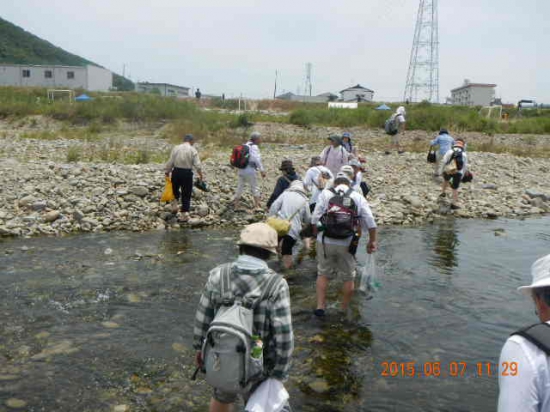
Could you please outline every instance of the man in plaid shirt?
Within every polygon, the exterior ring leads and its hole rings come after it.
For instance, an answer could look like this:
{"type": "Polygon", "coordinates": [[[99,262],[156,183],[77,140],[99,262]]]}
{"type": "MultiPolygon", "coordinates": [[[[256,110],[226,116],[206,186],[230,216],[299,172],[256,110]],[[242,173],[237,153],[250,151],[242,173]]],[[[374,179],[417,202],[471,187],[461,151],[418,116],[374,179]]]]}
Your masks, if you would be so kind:
{"type": "MultiPolygon", "coordinates": [[[[264,344],[264,379],[271,378],[283,381],[287,379],[294,344],[292,327],[289,290],[286,282],[283,278],[277,289],[272,293],[270,298],[259,303],[254,310],[254,333],[260,336],[264,344]]],[[[234,296],[242,296],[253,300],[258,299],[269,278],[274,275],[279,276],[269,269],[266,262],[277,250],[277,232],[265,223],[256,223],[248,226],[241,232],[239,244],[240,256],[232,265],[231,285],[234,296]]],[[[197,309],[194,330],[194,347],[197,351],[196,356],[196,365],[202,367],[201,348],[210,324],[221,304],[221,265],[211,271],[197,309]]],[[[210,412],[219,412],[232,411],[236,396],[215,389],[210,404],[210,412]]],[[[243,395],[245,402],[252,392],[243,395]]],[[[254,390],[261,381],[252,386],[254,390]]]]}

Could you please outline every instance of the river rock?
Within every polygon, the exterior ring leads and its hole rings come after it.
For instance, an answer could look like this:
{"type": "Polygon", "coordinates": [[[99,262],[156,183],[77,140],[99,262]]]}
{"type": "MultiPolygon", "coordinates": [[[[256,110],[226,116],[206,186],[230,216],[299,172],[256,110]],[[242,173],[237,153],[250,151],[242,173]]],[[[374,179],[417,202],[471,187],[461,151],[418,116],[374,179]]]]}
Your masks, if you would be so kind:
{"type": "Polygon", "coordinates": [[[116,405],[113,409],[113,412],[128,412],[130,411],[130,407],[128,405],[124,404],[118,404],[120,405],[116,405]]]}
{"type": "Polygon", "coordinates": [[[141,197],[145,197],[148,193],[149,192],[147,188],[142,186],[135,186],[131,188],[130,187],[130,192],[135,195],[141,197]]]}
{"type": "Polygon", "coordinates": [[[6,402],[5,404],[10,408],[15,409],[20,409],[26,407],[27,403],[26,401],[16,398],[9,398],[6,402]]]}
{"type": "Polygon", "coordinates": [[[323,379],[318,379],[308,384],[310,389],[319,394],[323,394],[329,391],[330,388],[327,382],[323,379]]]}
{"type": "Polygon", "coordinates": [[[197,211],[198,215],[204,217],[208,215],[209,214],[209,210],[208,206],[204,205],[200,205],[197,211]]]}
{"type": "Polygon", "coordinates": [[[527,189],[525,192],[525,194],[531,198],[546,198],[545,194],[544,194],[539,191],[535,189],[527,189]]]}
{"type": "Polygon", "coordinates": [[[495,190],[497,189],[497,185],[495,184],[483,184],[482,187],[482,189],[491,190],[495,190]]]}
{"type": "Polygon", "coordinates": [[[53,222],[59,218],[60,216],[60,212],[56,210],[55,210],[48,212],[43,215],[43,218],[45,222],[53,222]]]}
{"type": "Polygon", "coordinates": [[[31,194],[20,199],[18,203],[20,207],[26,207],[35,202],[36,200],[37,199],[33,196],[31,194]]]}

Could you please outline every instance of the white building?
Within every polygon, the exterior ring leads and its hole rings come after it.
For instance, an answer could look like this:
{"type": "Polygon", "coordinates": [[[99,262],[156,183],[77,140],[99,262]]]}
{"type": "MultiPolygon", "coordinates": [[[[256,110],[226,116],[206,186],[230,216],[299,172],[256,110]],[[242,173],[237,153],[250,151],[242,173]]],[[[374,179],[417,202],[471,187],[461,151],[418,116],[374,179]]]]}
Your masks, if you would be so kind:
{"type": "Polygon", "coordinates": [[[66,88],[73,89],[80,88],[91,91],[109,91],[112,87],[113,79],[112,72],[106,69],[91,65],[81,66],[38,65],[0,64],[0,86],[40,87],[55,88],[66,88]]]}
{"type": "Polygon", "coordinates": [[[370,89],[364,87],[359,84],[340,91],[342,98],[344,102],[352,101],[356,102],[361,101],[365,101],[369,102],[373,101],[374,91],[370,89]]]}
{"type": "Polygon", "coordinates": [[[495,100],[495,90],[496,84],[472,83],[466,79],[463,85],[457,88],[451,90],[451,100],[453,105],[470,106],[488,106],[495,100]]]}
{"type": "Polygon", "coordinates": [[[184,98],[189,97],[189,92],[190,88],[164,83],[160,83],[138,82],[135,87],[137,92],[144,93],[160,93],[161,96],[167,97],[171,97],[184,98]]]}

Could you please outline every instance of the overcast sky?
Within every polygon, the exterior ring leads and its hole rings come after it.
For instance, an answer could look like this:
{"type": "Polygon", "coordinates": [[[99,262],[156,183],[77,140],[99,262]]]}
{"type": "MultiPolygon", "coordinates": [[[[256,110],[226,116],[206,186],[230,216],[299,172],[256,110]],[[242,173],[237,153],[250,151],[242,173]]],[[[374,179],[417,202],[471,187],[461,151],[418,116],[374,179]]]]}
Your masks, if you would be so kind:
{"type": "MultiPolygon", "coordinates": [[[[227,96],[270,97],[273,93],[275,70],[279,72],[278,92],[304,90],[305,64],[312,62],[313,93],[336,92],[357,83],[374,90],[376,101],[397,101],[403,97],[418,5],[418,0],[293,0],[48,0],[1,1],[0,9],[1,17],[64,49],[120,73],[126,64],[126,73],[135,81],[165,82],[194,88],[199,87],[206,94],[223,94],[227,96]]],[[[441,0],[439,5],[440,75],[440,101],[450,94],[450,90],[461,85],[464,80],[497,84],[496,94],[506,102],[516,102],[521,98],[531,98],[550,105],[550,31],[548,21],[550,14],[550,0],[441,0]]]]}

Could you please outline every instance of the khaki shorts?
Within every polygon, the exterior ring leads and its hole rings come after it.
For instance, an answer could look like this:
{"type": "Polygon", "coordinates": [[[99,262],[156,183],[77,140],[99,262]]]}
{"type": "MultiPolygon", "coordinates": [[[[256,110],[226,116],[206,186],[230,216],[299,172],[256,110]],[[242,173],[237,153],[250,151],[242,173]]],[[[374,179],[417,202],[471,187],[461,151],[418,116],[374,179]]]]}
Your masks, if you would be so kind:
{"type": "Polygon", "coordinates": [[[355,276],[356,262],[354,256],[349,253],[349,246],[336,245],[323,243],[318,241],[316,249],[317,251],[317,264],[318,276],[324,276],[330,279],[338,278],[345,282],[354,280],[355,276]]]}

